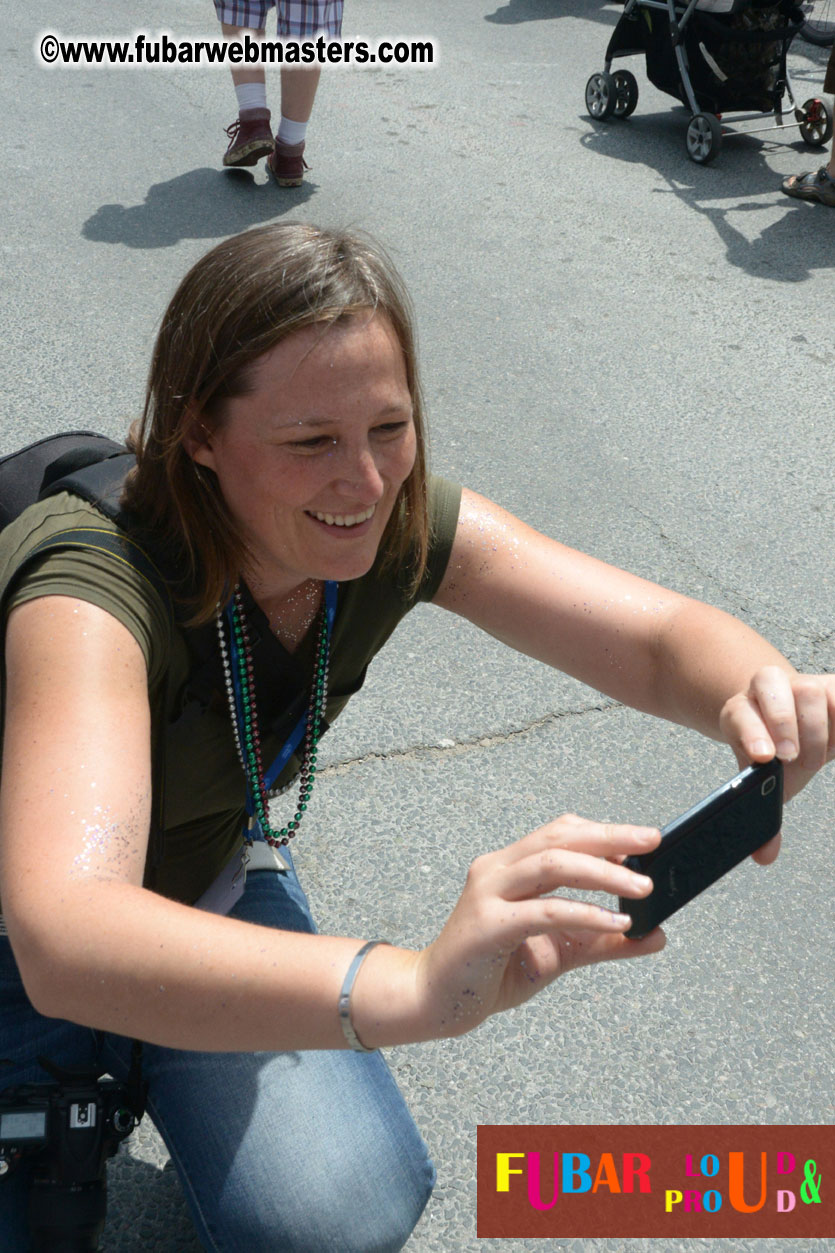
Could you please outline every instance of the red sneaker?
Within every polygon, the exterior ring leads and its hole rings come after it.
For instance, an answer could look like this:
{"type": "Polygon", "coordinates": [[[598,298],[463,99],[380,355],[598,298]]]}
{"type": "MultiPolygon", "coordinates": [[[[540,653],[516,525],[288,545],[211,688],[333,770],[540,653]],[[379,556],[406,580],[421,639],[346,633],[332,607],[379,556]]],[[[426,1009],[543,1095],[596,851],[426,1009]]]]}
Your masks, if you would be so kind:
{"type": "Polygon", "coordinates": [[[302,184],[304,171],[310,168],[303,158],[304,142],[293,145],[285,144],[276,140],[272,154],[267,161],[267,165],[277,182],[279,186],[286,187],[298,186],[302,184]]]}
{"type": "Polygon", "coordinates": [[[259,108],[241,111],[237,120],[225,129],[230,141],[223,159],[223,166],[253,166],[263,157],[272,153],[274,146],[274,140],[270,127],[270,110],[259,108]]]}

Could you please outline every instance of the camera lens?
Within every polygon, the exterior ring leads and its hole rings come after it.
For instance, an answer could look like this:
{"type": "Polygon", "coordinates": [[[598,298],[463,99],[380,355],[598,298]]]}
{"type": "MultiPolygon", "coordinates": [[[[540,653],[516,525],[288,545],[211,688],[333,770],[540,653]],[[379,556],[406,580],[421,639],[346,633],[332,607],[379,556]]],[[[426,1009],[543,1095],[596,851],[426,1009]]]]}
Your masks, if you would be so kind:
{"type": "Polygon", "coordinates": [[[103,1179],[67,1186],[34,1179],[31,1190],[29,1214],[33,1253],[86,1253],[97,1249],[106,1214],[106,1187],[103,1179]]]}

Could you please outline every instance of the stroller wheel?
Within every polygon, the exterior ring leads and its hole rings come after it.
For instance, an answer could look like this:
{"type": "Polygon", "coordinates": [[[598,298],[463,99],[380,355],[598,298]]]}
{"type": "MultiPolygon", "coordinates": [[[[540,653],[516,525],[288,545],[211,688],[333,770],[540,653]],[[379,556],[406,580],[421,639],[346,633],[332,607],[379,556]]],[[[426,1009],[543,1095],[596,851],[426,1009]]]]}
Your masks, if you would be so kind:
{"type": "Polygon", "coordinates": [[[686,136],[687,151],[691,159],[700,164],[706,164],[717,156],[720,149],[722,136],[721,125],[717,117],[713,114],[699,113],[693,116],[688,126],[686,136]]]}
{"type": "Polygon", "coordinates": [[[818,98],[813,98],[806,101],[799,112],[798,120],[800,133],[805,143],[811,147],[822,147],[832,135],[833,125],[831,114],[824,102],[818,98]]]}
{"type": "Polygon", "coordinates": [[[637,105],[639,93],[637,80],[631,72],[624,70],[615,72],[613,76],[615,96],[614,116],[618,118],[627,118],[633,113],[637,105]]]}
{"type": "Polygon", "coordinates": [[[604,120],[609,117],[616,111],[617,95],[614,76],[606,72],[593,74],[587,82],[585,93],[585,101],[589,115],[596,120],[604,120]]]}

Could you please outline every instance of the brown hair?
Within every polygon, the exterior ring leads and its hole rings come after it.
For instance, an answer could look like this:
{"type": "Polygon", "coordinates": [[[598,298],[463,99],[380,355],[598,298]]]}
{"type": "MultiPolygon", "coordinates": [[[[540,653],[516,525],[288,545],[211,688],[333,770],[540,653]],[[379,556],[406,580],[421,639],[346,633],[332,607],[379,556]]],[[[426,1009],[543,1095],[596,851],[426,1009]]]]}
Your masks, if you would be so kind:
{"type": "Polygon", "coordinates": [[[253,229],[222,242],[197,262],[182,281],[164,315],[153,353],[143,416],[131,429],[129,441],[138,463],[128,480],[122,502],[183,567],[192,588],[192,626],[207,621],[238,580],[247,556],[246,544],[227,507],[213,472],[195,464],[183,444],[196,419],[211,429],[222,423],[225,402],[251,390],[251,366],[286,336],[315,323],[329,324],[367,309],[386,315],[401,346],[413,408],[417,447],[415,465],[402,487],[381,543],[385,564],[406,566],[412,593],[425,572],[429,540],[426,492],[426,445],[411,302],[393,263],[376,243],[362,236],[295,223],[281,223],[253,229]]]}

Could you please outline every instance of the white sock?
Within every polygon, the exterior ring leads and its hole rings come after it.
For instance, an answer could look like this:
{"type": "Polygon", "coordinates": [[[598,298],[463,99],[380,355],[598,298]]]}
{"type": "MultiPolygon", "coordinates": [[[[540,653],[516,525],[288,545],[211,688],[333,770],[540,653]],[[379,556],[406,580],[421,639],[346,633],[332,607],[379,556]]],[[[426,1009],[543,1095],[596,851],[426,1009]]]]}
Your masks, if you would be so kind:
{"type": "Polygon", "coordinates": [[[236,85],[235,89],[239,111],[255,109],[266,109],[266,84],[256,82],[236,85]]]}
{"type": "Polygon", "coordinates": [[[278,142],[289,145],[296,145],[304,142],[308,123],[291,120],[282,115],[278,132],[277,137],[278,142]]]}

